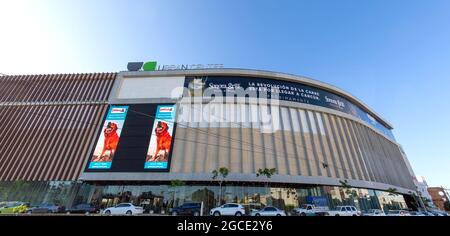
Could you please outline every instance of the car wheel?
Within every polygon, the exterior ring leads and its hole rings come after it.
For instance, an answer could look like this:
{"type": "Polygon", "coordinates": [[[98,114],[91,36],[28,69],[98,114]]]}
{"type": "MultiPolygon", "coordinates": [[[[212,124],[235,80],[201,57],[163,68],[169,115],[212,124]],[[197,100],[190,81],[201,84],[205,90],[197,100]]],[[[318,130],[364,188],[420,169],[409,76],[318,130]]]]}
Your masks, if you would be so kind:
{"type": "Polygon", "coordinates": [[[338,214],[334,215],[337,216],[341,216],[338,214]]]}
{"type": "Polygon", "coordinates": [[[255,216],[260,216],[260,214],[258,213],[256,213],[255,216]]]}
{"type": "Polygon", "coordinates": [[[299,215],[303,216],[306,216],[306,213],[303,212],[299,215]]]}
{"type": "Polygon", "coordinates": [[[358,216],[354,214],[353,214],[352,216],[358,216]]]}
{"type": "Polygon", "coordinates": [[[219,211],[215,211],[213,215],[216,216],[220,216],[221,215],[219,211]]]}
{"type": "Polygon", "coordinates": [[[90,213],[91,212],[87,211],[86,210],[85,215],[89,215],[90,213]]]}
{"type": "Polygon", "coordinates": [[[66,213],[67,215],[71,214],[70,211],[67,211],[66,213]]]}
{"type": "Polygon", "coordinates": [[[104,213],[106,214],[104,215],[111,215],[111,214],[110,210],[106,210],[104,213]]]}
{"type": "Polygon", "coordinates": [[[238,211],[238,212],[235,213],[235,216],[242,216],[242,213],[238,211]]]}
{"type": "Polygon", "coordinates": [[[129,211],[126,211],[126,215],[132,215],[132,211],[131,210],[127,210],[129,211]]]}
{"type": "Polygon", "coordinates": [[[200,214],[200,213],[196,211],[195,213],[194,211],[194,216],[199,216],[200,214]]]}
{"type": "Polygon", "coordinates": [[[281,216],[281,214],[277,214],[276,216],[281,216]]]}
{"type": "Polygon", "coordinates": [[[177,216],[179,214],[175,211],[173,211],[171,215],[173,216],[177,216]]]}

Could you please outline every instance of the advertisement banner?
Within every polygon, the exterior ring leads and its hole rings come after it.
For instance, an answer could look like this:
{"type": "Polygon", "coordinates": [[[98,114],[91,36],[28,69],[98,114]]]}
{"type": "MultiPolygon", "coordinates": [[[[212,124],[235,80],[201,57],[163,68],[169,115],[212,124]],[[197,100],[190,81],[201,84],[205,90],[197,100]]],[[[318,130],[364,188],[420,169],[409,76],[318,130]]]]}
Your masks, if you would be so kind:
{"type": "Polygon", "coordinates": [[[263,93],[269,99],[276,94],[276,99],[286,101],[302,103],[324,107],[343,112],[359,118],[383,133],[393,140],[395,140],[391,131],[370,115],[361,108],[348,100],[331,92],[295,82],[284,81],[262,78],[234,76],[201,76],[197,77],[186,77],[185,86],[188,90],[187,96],[207,96],[212,94],[224,96],[254,96],[261,98],[263,93]]]}
{"type": "Polygon", "coordinates": [[[172,141],[173,134],[175,121],[176,107],[175,105],[158,105],[157,108],[149,145],[148,147],[144,169],[167,169],[168,167],[169,158],[171,153],[172,141]]]}
{"type": "Polygon", "coordinates": [[[89,164],[89,169],[110,169],[120,138],[122,130],[126,117],[128,110],[128,106],[111,106],[109,110],[105,121],[102,127],[102,132],[99,136],[93,155],[89,164]]]}

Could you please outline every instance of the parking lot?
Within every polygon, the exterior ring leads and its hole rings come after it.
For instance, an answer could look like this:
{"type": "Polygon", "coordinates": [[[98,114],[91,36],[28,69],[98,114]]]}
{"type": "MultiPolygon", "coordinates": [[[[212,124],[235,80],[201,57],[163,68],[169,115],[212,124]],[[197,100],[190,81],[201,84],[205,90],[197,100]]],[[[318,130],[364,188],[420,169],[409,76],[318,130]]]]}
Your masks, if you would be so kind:
{"type": "Polygon", "coordinates": [[[338,206],[332,210],[327,207],[320,207],[310,204],[304,204],[287,212],[287,211],[271,206],[266,206],[259,209],[250,209],[241,204],[235,203],[226,203],[220,206],[210,209],[207,212],[203,207],[203,203],[191,202],[185,203],[171,209],[166,213],[162,214],[151,211],[144,211],[144,207],[136,206],[131,203],[121,203],[104,209],[100,209],[92,204],[79,204],[69,208],[59,205],[46,203],[35,206],[31,206],[27,203],[15,201],[0,203],[0,215],[9,216],[84,216],[108,216],[117,215],[140,216],[256,216],[334,216],[336,217],[341,216],[448,216],[447,212],[432,209],[413,211],[401,209],[384,211],[380,209],[372,209],[365,211],[360,211],[354,206],[338,206]]]}

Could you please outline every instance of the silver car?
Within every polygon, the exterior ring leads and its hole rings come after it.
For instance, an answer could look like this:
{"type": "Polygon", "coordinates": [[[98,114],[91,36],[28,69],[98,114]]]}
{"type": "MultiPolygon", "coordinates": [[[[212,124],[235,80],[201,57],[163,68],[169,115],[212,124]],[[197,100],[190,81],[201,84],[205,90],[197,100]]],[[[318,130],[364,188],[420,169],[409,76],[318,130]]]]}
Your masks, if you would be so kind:
{"type": "Polygon", "coordinates": [[[362,216],[386,216],[386,215],[383,210],[377,209],[371,209],[366,212],[362,214],[364,215],[362,216]]]}
{"type": "Polygon", "coordinates": [[[267,206],[258,211],[255,211],[250,214],[253,216],[286,216],[286,213],[282,210],[279,209],[275,207],[269,206],[267,206]]]}

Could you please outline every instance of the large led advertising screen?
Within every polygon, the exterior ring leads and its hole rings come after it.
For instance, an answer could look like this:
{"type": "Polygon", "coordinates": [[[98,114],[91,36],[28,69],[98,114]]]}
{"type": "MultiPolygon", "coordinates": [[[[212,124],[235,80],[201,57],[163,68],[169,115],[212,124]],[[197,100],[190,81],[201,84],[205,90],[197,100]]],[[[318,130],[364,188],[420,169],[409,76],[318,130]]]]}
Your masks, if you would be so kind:
{"type": "Polygon", "coordinates": [[[124,122],[125,121],[128,109],[128,106],[110,106],[108,113],[102,127],[102,133],[100,134],[88,167],[90,169],[110,169],[112,161],[116,152],[124,122]]]}
{"type": "MultiPolygon", "coordinates": [[[[275,93],[278,95],[277,99],[281,100],[309,104],[328,108],[346,113],[356,117],[364,121],[389,137],[393,140],[395,139],[391,131],[369,114],[362,109],[345,98],[330,92],[306,85],[294,82],[284,81],[264,78],[237,76],[192,76],[186,77],[184,87],[186,87],[188,92],[187,96],[202,96],[214,94],[223,94],[220,96],[239,96],[239,93],[233,94],[233,91],[240,89],[244,90],[249,93],[253,93],[259,98],[263,92],[270,100],[275,93]],[[200,91],[209,91],[205,93],[193,91],[200,91]]],[[[244,93],[240,95],[247,96],[244,93]]]]}
{"type": "Polygon", "coordinates": [[[124,105],[119,104],[115,105],[111,105],[105,118],[104,124],[97,140],[97,145],[85,170],[87,172],[165,172],[169,171],[176,126],[175,122],[176,108],[175,104],[130,104],[124,105]]]}
{"type": "Polygon", "coordinates": [[[168,158],[171,152],[172,141],[173,133],[173,128],[175,123],[175,119],[176,105],[158,105],[152,132],[148,149],[144,169],[167,169],[168,162],[168,158]]]}

